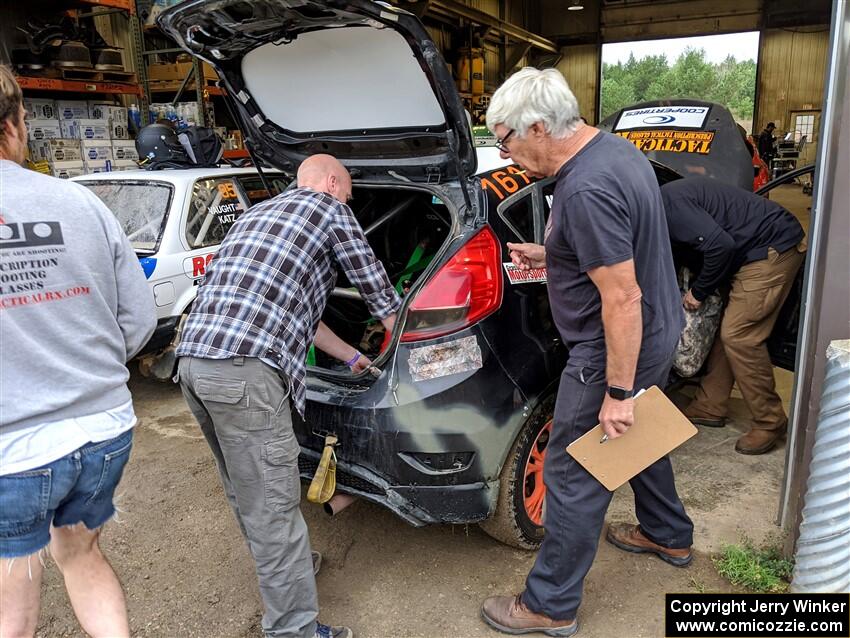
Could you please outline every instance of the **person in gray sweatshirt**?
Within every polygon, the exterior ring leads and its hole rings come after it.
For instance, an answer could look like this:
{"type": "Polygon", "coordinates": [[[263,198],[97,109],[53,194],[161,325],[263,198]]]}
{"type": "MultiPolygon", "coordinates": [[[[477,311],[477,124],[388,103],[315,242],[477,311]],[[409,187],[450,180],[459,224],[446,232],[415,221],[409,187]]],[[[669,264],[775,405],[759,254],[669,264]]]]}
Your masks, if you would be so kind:
{"type": "Polygon", "coordinates": [[[35,555],[48,546],[62,573],[72,606],[83,628],[89,635],[130,636],[122,585],[97,545],[100,527],[114,515],[113,494],[130,454],[135,416],[127,381],[130,375],[125,363],[147,342],[157,323],[153,298],[135,254],[116,217],[86,187],[23,169],[27,137],[21,91],[9,69],[0,65],[0,351],[0,619],[0,636],[32,636],[37,628],[43,562],[35,555]]]}

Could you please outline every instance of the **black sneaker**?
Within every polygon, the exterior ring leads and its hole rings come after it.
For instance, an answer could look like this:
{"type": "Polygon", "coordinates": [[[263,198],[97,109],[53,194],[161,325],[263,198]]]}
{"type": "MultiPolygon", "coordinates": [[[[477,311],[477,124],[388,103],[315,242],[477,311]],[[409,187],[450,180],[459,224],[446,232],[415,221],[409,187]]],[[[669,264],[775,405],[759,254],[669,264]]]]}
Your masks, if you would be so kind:
{"type": "Polygon", "coordinates": [[[317,623],[316,632],[315,630],[314,638],[353,638],[353,633],[350,628],[343,626],[339,626],[335,627],[317,623]]]}

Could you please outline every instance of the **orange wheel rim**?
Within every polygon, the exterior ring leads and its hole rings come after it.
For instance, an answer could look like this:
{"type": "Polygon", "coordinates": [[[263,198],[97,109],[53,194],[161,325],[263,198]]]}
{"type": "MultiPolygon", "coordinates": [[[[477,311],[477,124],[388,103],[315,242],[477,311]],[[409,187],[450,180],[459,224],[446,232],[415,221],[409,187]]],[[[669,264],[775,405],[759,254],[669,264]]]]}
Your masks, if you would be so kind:
{"type": "Polygon", "coordinates": [[[543,523],[543,512],[546,490],[543,478],[543,472],[547,448],[553,421],[549,421],[539,432],[531,447],[524,471],[524,505],[526,513],[532,523],[541,527],[543,523]]]}

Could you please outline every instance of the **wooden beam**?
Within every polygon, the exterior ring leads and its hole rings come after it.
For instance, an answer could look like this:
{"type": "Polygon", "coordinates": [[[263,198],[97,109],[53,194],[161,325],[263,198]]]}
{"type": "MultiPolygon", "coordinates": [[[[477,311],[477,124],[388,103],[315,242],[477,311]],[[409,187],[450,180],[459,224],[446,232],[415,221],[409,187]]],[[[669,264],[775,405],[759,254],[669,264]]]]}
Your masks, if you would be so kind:
{"type": "Polygon", "coordinates": [[[507,60],[501,75],[503,81],[519,63],[522,58],[527,55],[532,47],[531,43],[524,43],[516,46],[510,56],[507,60]]]}
{"type": "Polygon", "coordinates": [[[439,12],[467,19],[473,23],[488,27],[496,31],[504,34],[517,41],[527,43],[540,49],[554,53],[559,53],[559,48],[550,40],[504,20],[475,8],[464,5],[454,0],[430,0],[429,11],[434,12],[439,12]]]}

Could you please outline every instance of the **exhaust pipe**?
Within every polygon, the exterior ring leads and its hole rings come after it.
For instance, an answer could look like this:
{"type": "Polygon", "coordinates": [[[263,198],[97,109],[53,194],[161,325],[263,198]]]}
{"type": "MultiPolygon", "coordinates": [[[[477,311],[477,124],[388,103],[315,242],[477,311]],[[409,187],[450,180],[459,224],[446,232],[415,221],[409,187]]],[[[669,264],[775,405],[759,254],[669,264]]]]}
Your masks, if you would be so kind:
{"type": "Polygon", "coordinates": [[[356,500],[355,496],[343,493],[335,493],[323,506],[324,511],[330,516],[334,516],[344,509],[356,500]]]}

